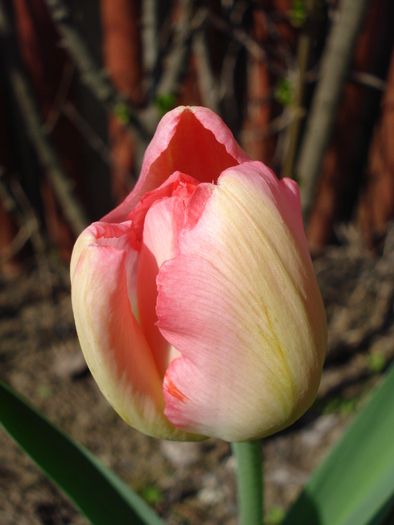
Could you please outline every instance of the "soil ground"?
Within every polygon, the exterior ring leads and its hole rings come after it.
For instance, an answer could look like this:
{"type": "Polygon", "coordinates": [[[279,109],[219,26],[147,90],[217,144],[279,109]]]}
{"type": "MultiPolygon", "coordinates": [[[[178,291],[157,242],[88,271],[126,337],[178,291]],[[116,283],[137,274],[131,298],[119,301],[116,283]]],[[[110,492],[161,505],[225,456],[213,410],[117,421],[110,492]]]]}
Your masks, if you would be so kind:
{"type": "MultiPolygon", "coordinates": [[[[75,332],[70,302],[68,268],[54,259],[49,258],[37,265],[34,259],[18,278],[0,278],[0,377],[17,389],[54,421],[98,456],[160,513],[169,525],[236,525],[235,464],[228,443],[212,439],[199,444],[162,442],[145,436],[129,427],[119,418],[100,393],[85,366],[75,332]]],[[[315,268],[326,306],[329,323],[329,349],[318,399],[310,411],[291,428],[264,441],[266,514],[271,525],[279,523],[281,515],[296,497],[311,473],[341,435],[394,357],[394,227],[391,226],[376,255],[366,253],[356,232],[350,228],[339,230],[342,245],[328,249],[325,255],[315,261],[315,268]]],[[[19,448],[4,431],[0,428],[0,525],[86,525],[87,521],[19,448]]]]}

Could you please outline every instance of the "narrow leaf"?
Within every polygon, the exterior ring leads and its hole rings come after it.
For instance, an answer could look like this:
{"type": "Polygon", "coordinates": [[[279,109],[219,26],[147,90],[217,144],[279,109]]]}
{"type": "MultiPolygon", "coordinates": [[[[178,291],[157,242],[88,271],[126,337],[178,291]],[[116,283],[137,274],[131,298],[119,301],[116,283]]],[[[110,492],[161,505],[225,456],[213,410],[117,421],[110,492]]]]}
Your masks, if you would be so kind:
{"type": "Polygon", "coordinates": [[[122,525],[164,525],[164,523],[154,511],[136,494],[132,491],[109,469],[102,464],[94,455],[46,418],[43,414],[13,389],[0,380],[0,422],[5,429],[46,474],[64,491],[94,525],[107,525],[111,524],[122,525]]]}
{"type": "Polygon", "coordinates": [[[323,463],[314,474],[284,520],[283,525],[361,525],[372,524],[377,525],[382,522],[392,504],[394,489],[394,364],[388,372],[385,379],[372,395],[369,401],[323,463]]]}

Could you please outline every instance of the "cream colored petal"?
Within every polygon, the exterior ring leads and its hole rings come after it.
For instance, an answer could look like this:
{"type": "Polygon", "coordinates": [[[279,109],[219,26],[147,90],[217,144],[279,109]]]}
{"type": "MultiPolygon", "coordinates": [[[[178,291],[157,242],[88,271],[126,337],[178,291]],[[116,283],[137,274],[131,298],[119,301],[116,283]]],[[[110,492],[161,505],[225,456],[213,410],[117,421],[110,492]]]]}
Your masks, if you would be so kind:
{"type": "Polygon", "coordinates": [[[83,232],[77,241],[73,255],[71,275],[72,285],[72,303],[79,340],[87,363],[92,374],[102,392],[115,409],[127,423],[146,434],[165,439],[201,439],[201,436],[191,436],[174,427],[164,415],[164,402],[162,390],[162,379],[159,374],[149,346],[139,324],[133,314],[129,298],[128,283],[128,269],[135,267],[139,255],[128,246],[127,235],[128,225],[106,225],[101,223],[92,226],[83,232]]]}
{"type": "MultiPolygon", "coordinates": [[[[167,417],[176,425],[185,430],[219,437],[231,441],[256,439],[273,433],[292,423],[306,411],[316,396],[326,349],[326,321],[324,308],[311,263],[302,226],[298,190],[292,181],[279,181],[262,163],[246,163],[223,173],[205,204],[201,217],[192,229],[185,228],[179,238],[180,256],[163,264],[158,276],[159,293],[157,310],[160,330],[169,342],[181,352],[182,358],[174,360],[167,372],[164,384],[167,417]]],[[[204,191],[203,184],[196,191],[204,191]]]]}

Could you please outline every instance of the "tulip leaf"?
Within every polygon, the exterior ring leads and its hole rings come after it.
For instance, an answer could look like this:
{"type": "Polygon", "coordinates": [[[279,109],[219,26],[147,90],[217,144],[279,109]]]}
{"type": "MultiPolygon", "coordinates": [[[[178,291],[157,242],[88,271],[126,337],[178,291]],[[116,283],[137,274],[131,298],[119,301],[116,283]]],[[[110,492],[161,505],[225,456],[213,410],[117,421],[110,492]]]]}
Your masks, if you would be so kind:
{"type": "Polygon", "coordinates": [[[322,464],[315,472],[284,520],[283,525],[380,525],[393,507],[394,497],[394,364],[382,383],[371,396],[368,402],[322,464]]]}
{"type": "Polygon", "coordinates": [[[62,489],[89,520],[95,525],[106,525],[110,524],[123,525],[164,525],[164,523],[154,511],[95,456],[80,444],[76,442],[61,429],[51,422],[37,409],[12,388],[0,380],[0,422],[12,437],[50,478],[62,489]]]}

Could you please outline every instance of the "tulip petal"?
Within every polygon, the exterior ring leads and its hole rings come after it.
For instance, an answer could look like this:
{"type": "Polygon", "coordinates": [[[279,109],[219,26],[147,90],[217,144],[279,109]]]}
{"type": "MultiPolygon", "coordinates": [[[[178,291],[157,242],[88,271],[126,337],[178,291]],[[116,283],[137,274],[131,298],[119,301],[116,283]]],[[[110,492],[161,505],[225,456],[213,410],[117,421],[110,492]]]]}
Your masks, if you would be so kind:
{"type": "MultiPolygon", "coordinates": [[[[164,380],[165,414],[177,426],[185,430],[219,437],[233,442],[260,438],[275,432],[292,423],[310,406],[316,394],[325,353],[326,337],[326,323],[324,309],[312,267],[302,226],[298,191],[291,181],[279,181],[263,164],[250,162],[224,172],[214,186],[198,221],[193,220],[190,228],[184,228],[179,236],[180,255],[162,265],[157,278],[158,290],[157,312],[159,328],[165,338],[183,355],[171,363],[164,380]]],[[[195,191],[207,193],[203,183],[195,191]]]]}
{"type": "Polygon", "coordinates": [[[142,246],[140,254],[139,270],[137,276],[137,292],[139,321],[151,349],[161,378],[164,377],[166,369],[174,357],[179,355],[162,335],[156,325],[157,320],[156,309],[157,294],[156,279],[159,269],[163,262],[178,255],[178,236],[180,228],[184,225],[185,208],[181,199],[176,196],[158,201],[152,205],[146,216],[142,246]]]}
{"type": "MultiPolygon", "coordinates": [[[[178,243],[178,236],[186,221],[186,206],[198,184],[194,179],[177,171],[160,187],[146,195],[132,213],[134,229],[137,233],[137,237],[141,237],[139,265],[137,279],[137,289],[139,322],[150,346],[160,375],[163,379],[170,362],[180,354],[162,335],[156,326],[157,318],[156,310],[157,292],[156,279],[159,269],[164,262],[174,258],[179,254],[178,243]]],[[[199,209],[198,204],[192,208],[199,209]]]]}
{"type": "MultiPolygon", "coordinates": [[[[177,171],[172,174],[161,186],[149,192],[141,198],[139,203],[130,214],[130,218],[132,221],[132,225],[135,235],[135,248],[139,249],[141,243],[145,220],[146,215],[153,204],[158,200],[171,196],[175,193],[182,197],[184,199],[188,199],[199,182],[189,176],[177,171]]],[[[162,228],[163,234],[165,233],[162,228]]]]}
{"type": "Polygon", "coordinates": [[[123,419],[132,426],[149,435],[158,436],[168,439],[200,439],[200,437],[191,436],[175,428],[163,414],[164,402],[161,385],[162,381],[145,337],[132,311],[128,293],[129,284],[127,279],[136,277],[136,265],[139,255],[128,246],[127,233],[130,229],[130,225],[108,225],[96,223],[83,232],[77,241],[73,256],[72,271],[72,301],[77,330],[84,356],[93,376],[104,395],[123,419]],[[135,269],[128,273],[126,267],[135,269]]]}
{"type": "Polygon", "coordinates": [[[102,219],[106,222],[122,222],[126,220],[142,196],[163,184],[168,177],[175,171],[180,171],[189,175],[200,182],[209,182],[216,181],[222,171],[227,168],[250,160],[236,142],[231,132],[219,117],[207,108],[199,107],[179,107],[168,113],[163,117],[151,142],[146,151],[139,179],[134,189],[124,202],[102,219]]]}

